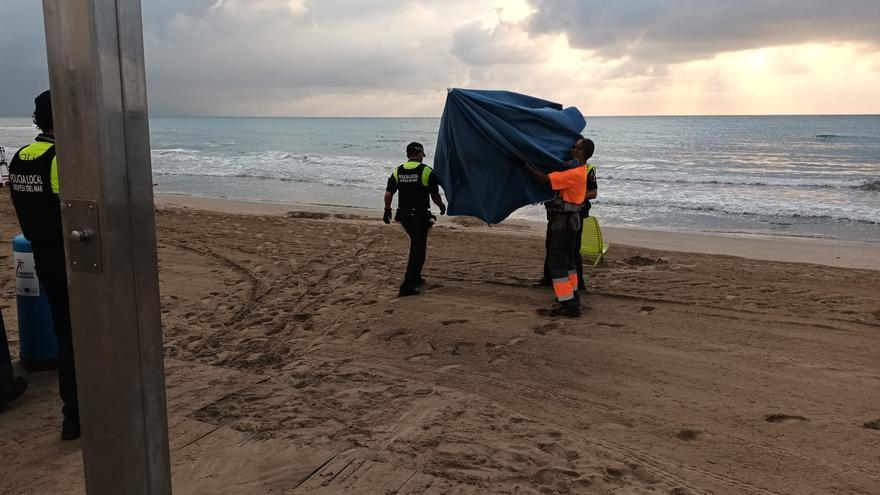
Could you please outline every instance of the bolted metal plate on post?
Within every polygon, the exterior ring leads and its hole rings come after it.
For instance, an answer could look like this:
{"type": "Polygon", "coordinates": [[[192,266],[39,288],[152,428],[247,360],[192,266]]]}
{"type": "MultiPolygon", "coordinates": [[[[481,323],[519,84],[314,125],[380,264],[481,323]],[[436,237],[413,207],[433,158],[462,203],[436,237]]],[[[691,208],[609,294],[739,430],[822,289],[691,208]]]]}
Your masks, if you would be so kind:
{"type": "Polygon", "coordinates": [[[69,264],[72,271],[100,274],[103,270],[100,228],[97,202],[90,200],[78,200],[69,199],[64,200],[68,224],[71,230],[67,234],[69,241],[69,264]]]}

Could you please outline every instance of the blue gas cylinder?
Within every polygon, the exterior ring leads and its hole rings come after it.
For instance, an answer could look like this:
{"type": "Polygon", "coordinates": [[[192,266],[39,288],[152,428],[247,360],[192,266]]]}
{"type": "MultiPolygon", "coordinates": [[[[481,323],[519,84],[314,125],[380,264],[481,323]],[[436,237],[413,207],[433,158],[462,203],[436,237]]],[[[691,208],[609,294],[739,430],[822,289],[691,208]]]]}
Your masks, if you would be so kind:
{"type": "Polygon", "coordinates": [[[22,235],[17,235],[13,241],[14,266],[16,279],[18,319],[20,346],[20,356],[22,367],[30,371],[36,371],[57,368],[58,342],[55,334],[51,310],[48,299],[40,283],[35,270],[33,254],[30,242],[22,235]]]}

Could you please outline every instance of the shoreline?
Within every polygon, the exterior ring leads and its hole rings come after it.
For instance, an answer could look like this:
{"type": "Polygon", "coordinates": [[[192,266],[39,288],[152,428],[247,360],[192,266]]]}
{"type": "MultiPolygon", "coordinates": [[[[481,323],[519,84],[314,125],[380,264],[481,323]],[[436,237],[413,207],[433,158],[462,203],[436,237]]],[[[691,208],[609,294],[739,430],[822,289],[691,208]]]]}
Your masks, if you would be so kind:
{"type": "MultiPolygon", "coordinates": [[[[815,264],[843,268],[880,270],[880,245],[875,243],[821,238],[735,233],[688,232],[611,227],[602,227],[605,241],[614,244],[673,252],[732,256],[757,260],[815,264]]],[[[265,202],[167,193],[159,193],[154,196],[157,207],[187,208],[217,212],[263,216],[283,216],[292,211],[352,215],[380,219],[380,209],[325,204],[265,202]]],[[[525,220],[508,220],[501,224],[491,227],[471,217],[439,217],[437,225],[453,228],[465,228],[498,233],[543,236],[545,227],[543,223],[525,220]]]]}

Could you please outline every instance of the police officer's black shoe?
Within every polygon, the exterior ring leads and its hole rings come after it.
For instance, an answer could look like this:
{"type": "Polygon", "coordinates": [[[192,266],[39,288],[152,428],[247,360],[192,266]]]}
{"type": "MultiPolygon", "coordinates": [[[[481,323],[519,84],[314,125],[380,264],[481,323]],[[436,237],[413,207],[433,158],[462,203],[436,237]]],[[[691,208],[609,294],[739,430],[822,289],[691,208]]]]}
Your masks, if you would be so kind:
{"type": "Polygon", "coordinates": [[[404,297],[411,296],[420,295],[421,291],[417,285],[416,287],[401,287],[398,294],[398,297],[404,297]]]}
{"type": "Polygon", "coordinates": [[[426,279],[423,277],[419,277],[417,284],[418,286],[422,286],[426,283],[426,279]]]}
{"type": "Polygon", "coordinates": [[[9,404],[23,395],[27,387],[27,384],[21,376],[10,380],[5,383],[0,384],[0,410],[2,410],[9,404]]]}
{"type": "Polygon", "coordinates": [[[62,425],[61,439],[66,440],[75,440],[80,438],[81,434],[80,427],[80,423],[78,418],[64,418],[62,425]]]}

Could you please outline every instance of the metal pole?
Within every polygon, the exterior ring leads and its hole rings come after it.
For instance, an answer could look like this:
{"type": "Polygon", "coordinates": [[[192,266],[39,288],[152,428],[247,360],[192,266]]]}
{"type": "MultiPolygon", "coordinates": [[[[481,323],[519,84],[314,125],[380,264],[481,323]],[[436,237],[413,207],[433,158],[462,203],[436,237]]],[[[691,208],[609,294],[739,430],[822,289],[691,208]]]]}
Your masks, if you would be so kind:
{"type": "Polygon", "coordinates": [[[143,50],[140,0],[43,0],[43,5],[60,181],[70,292],[70,302],[79,396],[86,492],[92,495],[170,495],[171,491],[157,261],[143,50]]]}

